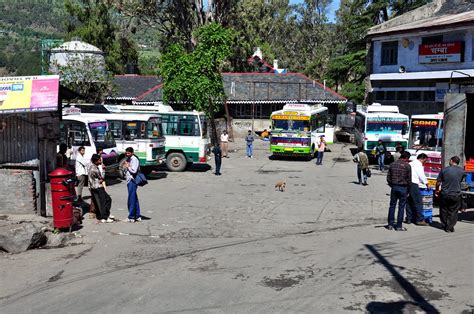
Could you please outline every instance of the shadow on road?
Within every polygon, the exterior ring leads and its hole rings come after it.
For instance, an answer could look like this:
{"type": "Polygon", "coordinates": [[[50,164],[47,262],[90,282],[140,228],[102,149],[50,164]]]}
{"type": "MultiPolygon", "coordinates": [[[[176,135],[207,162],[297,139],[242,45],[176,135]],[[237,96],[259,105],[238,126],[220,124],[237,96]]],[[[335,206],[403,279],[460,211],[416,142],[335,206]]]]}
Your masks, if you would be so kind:
{"type": "Polygon", "coordinates": [[[398,284],[410,297],[414,302],[409,301],[387,302],[371,302],[366,307],[369,313],[403,313],[403,309],[407,304],[412,304],[418,307],[428,313],[441,313],[421,295],[413,284],[408,281],[405,277],[401,275],[391,263],[372,245],[365,244],[365,246],[374,256],[387,270],[391,274],[398,284]]]}
{"type": "Polygon", "coordinates": [[[163,172],[155,172],[157,171],[153,172],[148,175],[147,174],[147,179],[152,181],[166,178],[168,175],[167,173],[163,172]]]}
{"type": "Polygon", "coordinates": [[[474,211],[467,211],[459,213],[458,218],[458,220],[463,222],[470,223],[474,224],[474,211]]]}

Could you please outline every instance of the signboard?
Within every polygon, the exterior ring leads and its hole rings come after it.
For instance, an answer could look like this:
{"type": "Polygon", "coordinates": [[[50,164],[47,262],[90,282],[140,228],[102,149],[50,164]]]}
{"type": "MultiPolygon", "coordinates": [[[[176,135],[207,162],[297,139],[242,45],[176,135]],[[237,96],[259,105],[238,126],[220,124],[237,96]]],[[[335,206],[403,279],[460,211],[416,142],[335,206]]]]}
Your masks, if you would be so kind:
{"type": "Polygon", "coordinates": [[[287,115],[275,115],[271,117],[273,118],[271,119],[278,120],[310,120],[310,118],[309,116],[305,116],[287,115]]]}
{"type": "Polygon", "coordinates": [[[438,121],[436,120],[413,120],[412,123],[414,127],[424,126],[425,127],[431,127],[436,128],[438,125],[438,121]]]}
{"type": "Polygon", "coordinates": [[[407,118],[388,117],[368,117],[368,120],[367,118],[368,123],[397,123],[395,124],[405,123],[408,121],[407,118]]]}
{"type": "Polygon", "coordinates": [[[0,114],[5,113],[31,112],[46,111],[56,111],[58,108],[59,76],[55,75],[50,76],[37,76],[15,77],[0,77],[0,114]]]}
{"type": "Polygon", "coordinates": [[[459,62],[463,62],[464,42],[452,42],[450,43],[445,43],[427,44],[419,45],[419,63],[424,64],[440,63],[459,62]]]}

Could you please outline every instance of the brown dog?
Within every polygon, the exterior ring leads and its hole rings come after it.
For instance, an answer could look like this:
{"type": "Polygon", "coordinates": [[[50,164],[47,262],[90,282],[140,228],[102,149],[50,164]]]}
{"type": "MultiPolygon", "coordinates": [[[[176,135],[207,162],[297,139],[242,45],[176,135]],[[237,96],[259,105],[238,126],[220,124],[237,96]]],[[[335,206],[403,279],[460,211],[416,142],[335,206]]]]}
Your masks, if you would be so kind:
{"type": "Polygon", "coordinates": [[[275,189],[277,189],[282,192],[284,192],[286,187],[286,185],[285,181],[278,181],[275,185],[275,189]]]}

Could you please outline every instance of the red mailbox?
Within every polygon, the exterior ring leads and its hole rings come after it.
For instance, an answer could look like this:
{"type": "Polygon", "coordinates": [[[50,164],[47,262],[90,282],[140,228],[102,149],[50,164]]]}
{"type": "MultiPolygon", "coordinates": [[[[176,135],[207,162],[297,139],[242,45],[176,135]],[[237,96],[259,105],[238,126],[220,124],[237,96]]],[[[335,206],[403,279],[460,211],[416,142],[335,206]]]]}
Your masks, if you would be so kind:
{"type": "Polygon", "coordinates": [[[73,180],[71,179],[72,173],[66,169],[62,168],[57,168],[49,174],[51,183],[52,202],[53,210],[53,223],[55,228],[70,228],[73,223],[73,208],[72,203],[75,197],[75,193],[73,180]]]}

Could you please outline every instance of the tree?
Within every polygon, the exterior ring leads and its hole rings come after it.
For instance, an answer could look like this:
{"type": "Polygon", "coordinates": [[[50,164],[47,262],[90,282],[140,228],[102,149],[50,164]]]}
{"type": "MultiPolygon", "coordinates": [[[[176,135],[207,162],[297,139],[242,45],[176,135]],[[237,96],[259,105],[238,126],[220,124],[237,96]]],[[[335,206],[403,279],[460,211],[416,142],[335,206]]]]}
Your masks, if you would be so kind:
{"type": "Polygon", "coordinates": [[[182,45],[175,44],[170,47],[167,52],[162,55],[160,62],[160,73],[163,78],[163,88],[164,92],[163,97],[166,103],[182,104],[189,110],[195,110],[204,111],[211,120],[213,131],[213,141],[217,136],[214,123],[214,114],[219,111],[224,100],[225,96],[221,75],[221,71],[225,61],[231,55],[232,32],[215,23],[213,23],[200,27],[193,35],[196,39],[196,44],[195,49],[191,52],[187,52],[182,45]]]}
{"type": "Polygon", "coordinates": [[[106,69],[115,74],[120,74],[125,72],[125,68],[127,64],[138,64],[138,55],[137,48],[134,42],[129,39],[129,33],[124,29],[121,33],[112,18],[112,13],[110,9],[110,0],[66,0],[65,5],[66,11],[76,20],[66,22],[67,33],[67,40],[78,36],[82,40],[99,48],[106,54],[106,69]]]}

